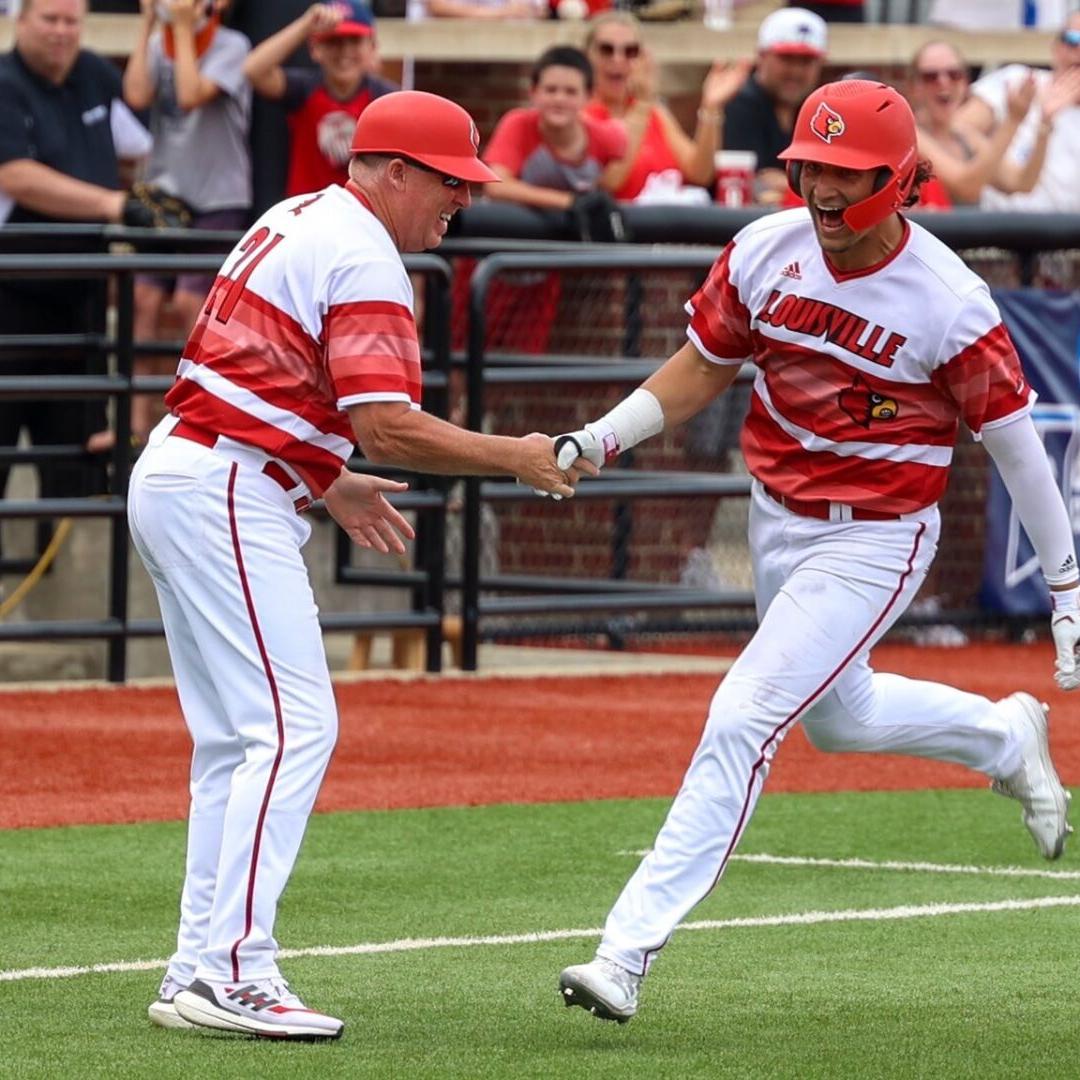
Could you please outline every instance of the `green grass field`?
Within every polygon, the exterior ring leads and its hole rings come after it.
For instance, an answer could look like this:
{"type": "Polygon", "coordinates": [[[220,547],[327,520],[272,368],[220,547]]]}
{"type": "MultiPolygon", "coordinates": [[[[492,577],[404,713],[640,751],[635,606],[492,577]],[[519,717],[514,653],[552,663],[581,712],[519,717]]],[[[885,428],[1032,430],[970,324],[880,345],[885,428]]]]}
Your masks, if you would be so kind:
{"type": "Polygon", "coordinates": [[[602,1023],[560,1004],[555,985],[560,967],[589,958],[605,913],[663,818],[666,801],[626,801],[324,815],[314,820],[281,910],[277,937],[289,951],[325,947],[325,954],[286,957],[281,967],[301,994],[347,1021],[342,1041],[324,1045],[263,1043],[211,1032],[170,1032],[151,1027],[144,1015],[162,973],[154,964],[170,952],[182,867],[182,824],[88,827],[0,832],[0,1075],[15,1077],[289,1078],[324,1077],[611,1077],[1064,1077],[1080,1075],[1080,1026],[1076,1021],[1080,876],[1074,851],[1055,865],[1040,861],[1012,802],[971,790],[890,794],[765,796],[739,853],[792,858],[792,863],[739,860],[691,920],[747,920],[821,912],[864,913],[843,921],[683,928],[661,956],[643,988],[641,1013],[627,1026],[602,1023]],[[804,863],[810,859],[966,865],[981,872],[804,863]],[[1064,897],[1062,905],[959,913],[930,905],[979,905],[1064,897]],[[56,977],[52,969],[112,962],[133,969],[56,977]],[[984,870],[1007,865],[1039,874],[993,875],[984,870]],[[497,940],[542,933],[552,940],[497,940]],[[378,952],[351,947],[397,942],[378,952]],[[879,915],[908,904],[914,912],[879,915]]]}

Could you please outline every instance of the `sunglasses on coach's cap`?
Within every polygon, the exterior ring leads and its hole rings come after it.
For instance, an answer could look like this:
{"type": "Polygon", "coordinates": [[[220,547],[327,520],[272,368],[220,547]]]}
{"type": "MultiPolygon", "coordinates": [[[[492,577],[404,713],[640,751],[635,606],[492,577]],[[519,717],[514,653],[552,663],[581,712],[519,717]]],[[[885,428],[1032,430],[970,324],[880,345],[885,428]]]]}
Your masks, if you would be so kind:
{"type": "Polygon", "coordinates": [[[638,43],[631,43],[624,45],[620,45],[609,42],[595,42],[595,46],[599,54],[606,58],[611,58],[618,54],[622,55],[628,59],[636,59],[640,54],[642,46],[638,43]]]}
{"type": "Polygon", "coordinates": [[[1062,31],[1058,39],[1063,43],[1069,46],[1074,47],[1080,46],[1080,29],[1074,29],[1070,28],[1062,31]]]}

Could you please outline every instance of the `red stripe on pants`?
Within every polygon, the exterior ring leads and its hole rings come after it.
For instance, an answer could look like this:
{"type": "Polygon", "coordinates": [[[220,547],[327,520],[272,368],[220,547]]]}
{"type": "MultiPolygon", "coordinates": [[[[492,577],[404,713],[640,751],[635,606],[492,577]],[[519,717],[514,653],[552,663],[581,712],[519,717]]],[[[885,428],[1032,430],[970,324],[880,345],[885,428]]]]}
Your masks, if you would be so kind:
{"type": "Polygon", "coordinates": [[[228,512],[235,559],[249,618],[273,701],[278,742],[277,749],[264,794],[255,830],[246,897],[244,933],[234,942],[231,951],[232,976],[235,981],[240,979],[238,952],[240,945],[249,935],[252,927],[255,884],[262,834],[269,803],[284,751],[284,725],[279,695],[271,664],[261,633],[247,576],[244,565],[235,510],[234,490],[239,465],[232,463],[228,484],[228,512]]]}

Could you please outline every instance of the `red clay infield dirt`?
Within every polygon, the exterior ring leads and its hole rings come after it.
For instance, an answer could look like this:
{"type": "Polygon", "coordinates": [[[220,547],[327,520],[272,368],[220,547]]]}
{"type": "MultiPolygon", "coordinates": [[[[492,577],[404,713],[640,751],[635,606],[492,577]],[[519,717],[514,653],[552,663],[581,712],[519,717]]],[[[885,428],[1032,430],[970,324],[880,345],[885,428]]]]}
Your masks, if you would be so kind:
{"type": "MultiPolygon", "coordinates": [[[[716,680],[708,674],[507,678],[447,678],[407,682],[387,680],[339,684],[337,691],[341,719],[339,743],[316,808],[321,811],[673,795],[696,742],[716,680]]],[[[8,755],[0,804],[1,828],[182,819],[187,809],[186,779],[190,746],[173,689],[121,687],[0,691],[0,737],[8,755]]],[[[1033,646],[979,645],[947,650],[885,644],[875,652],[875,668],[954,684],[995,698],[1024,687],[1051,703],[1054,757],[1065,784],[1080,782],[1080,691],[1070,698],[1053,687],[1051,646],[1044,642],[1033,646]]],[[[877,755],[825,755],[814,750],[797,728],[780,748],[767,791],[819,791],[981,786],[986,780],[959,767],[877,755]]]]}

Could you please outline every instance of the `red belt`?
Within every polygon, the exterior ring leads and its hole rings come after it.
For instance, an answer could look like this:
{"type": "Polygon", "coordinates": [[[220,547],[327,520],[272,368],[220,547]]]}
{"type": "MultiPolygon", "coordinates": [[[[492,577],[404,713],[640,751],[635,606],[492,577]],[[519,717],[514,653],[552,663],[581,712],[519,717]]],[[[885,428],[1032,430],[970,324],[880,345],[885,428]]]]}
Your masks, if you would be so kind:
{"type": "MultiPolygon", "coordinates": [[[[173,428],[169,435],[182,438],[212,449],[217,445],[219,435],[180,420],[173,428]]],[[[276,461],[272,459],[263,464],[262,472],[286,491],[291,494],[298,485],[276,461]]],[[[298,514],[310,506],[310,500],[306,495],[294,500],[294,508],[298,514]]]]}
{"type": "Polygon", "coordinates": [[[902,518],[901,514],[884,512],[852,506],[844,508],[851,513],[841,518],[833,518],[832,507],[842,505],[823,500],[803,500],[791,498],[768,486],[763,484],[762,488],[767,495],[786,509],[798,515],[824,520],[894,521],[902,518]]]}

